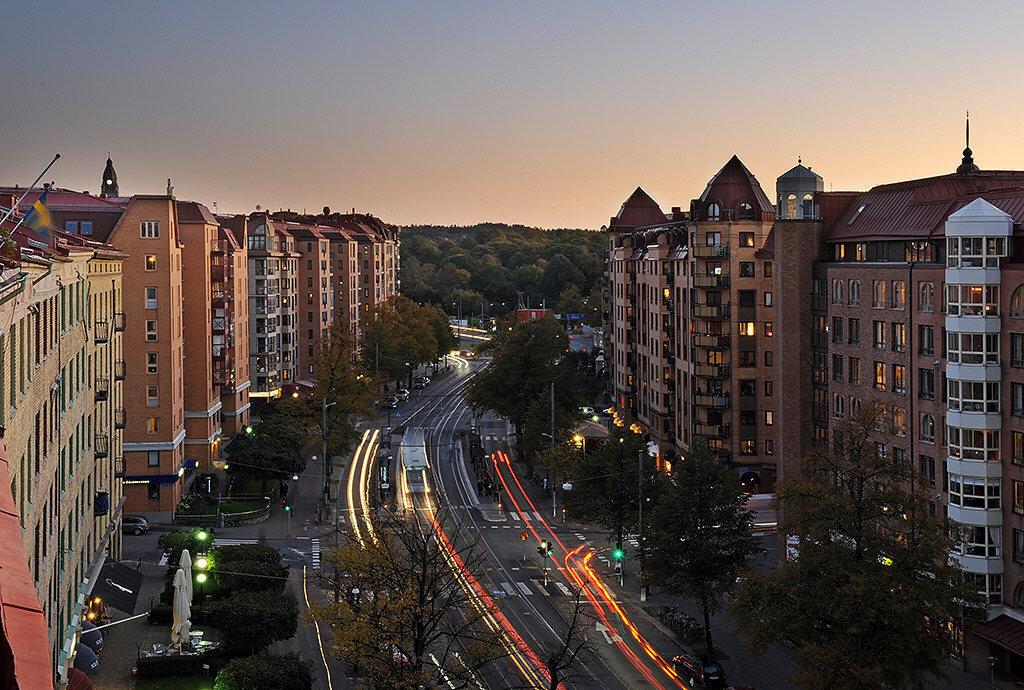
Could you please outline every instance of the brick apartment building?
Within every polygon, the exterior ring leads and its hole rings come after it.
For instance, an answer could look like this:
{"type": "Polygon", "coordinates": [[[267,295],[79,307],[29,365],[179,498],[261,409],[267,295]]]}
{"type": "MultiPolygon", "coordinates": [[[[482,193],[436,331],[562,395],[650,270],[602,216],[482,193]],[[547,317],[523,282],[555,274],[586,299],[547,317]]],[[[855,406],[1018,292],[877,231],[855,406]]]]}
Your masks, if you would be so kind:
{"type": "Polygon", "coordinates": [[[879,451],[913,462],[934,494],[934,511],[947,517],[961,538],[953,553],[989,604],[988,621],[965,634],[963,662],[970,670],[985,671],[990,654],[1007,672],[1024,675],[1024,657],[1015,642],[1024,630],[1024,171],[979,171],[968,148],[956,173],[882,185],[865,192],[824,192],[821,178],[802,163],[777,179],[774,206],[738,159],[730,160],[685,214],[677,208],[666,215],[642,189],[632,193],[608,227],[610,246],[608,259],[612,386],[617,409],[643,427],[667,458],[684,454],[695,436],[707,437],[752,490],[770,490],[776,478],[799,471],[800,460],[816,445],[829,443],[833,429],[869,400],[885,404],[890,428],[877,437],[879,451]]]}
{"type": "MultiPolygon", "coordinates": [[[[15,517],[21,529],[15,534],[5,534],[5,546],[0,552],[5,627],[12,625],[10,641],[15,657],[36,654],[35,669],[22,667],[23,678],[36,678],[41,670],[65,679],[83,607],[92,593],[107,558],[119,559],[121,551],[120,519],[124,505],[121,479],[124,475],[122,436],[124,430],[122,272],[124,254],[105,244],[55,230],[49,238],[34,237],[23,225],[13,235],[15,246],[5,249],[0,260],[0,442],[7,481],[0,483],[0,502],[5,526],[15,517]],[[26,640],[27,633],[43,629],[46,638],[26,640]]],[[[16,198],[6,193],[0,207],[9,208],[16,198]]],[[[6,235],[17,225],[17,215],[3,227],[6,235]]]]}

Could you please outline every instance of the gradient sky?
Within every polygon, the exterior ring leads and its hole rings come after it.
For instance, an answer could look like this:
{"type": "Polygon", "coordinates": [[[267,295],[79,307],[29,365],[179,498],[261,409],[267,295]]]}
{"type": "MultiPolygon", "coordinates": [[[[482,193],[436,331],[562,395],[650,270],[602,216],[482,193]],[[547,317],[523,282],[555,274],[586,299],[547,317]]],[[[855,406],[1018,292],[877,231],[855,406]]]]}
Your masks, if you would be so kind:
{"type": "Polygon", "coordinates": [[[981,169],[1024,169],[1024,139],[1021,135],[1024,2],[597,2],[441,2],[186,2],[20,2],[4,8],[5,35],[0,46],[3,97],[0,109],[0,184],[29,183],[55,151],[64,157],[48,177],[61,186],[97,192],[106,153],[113,154],[123,194],[162,192],[171,176],[177,197],[197,199],[224,212],[268,208],[359,208],[395,223],[462,224],[490,220],[554,227],[600,227],[638,184],[666,207],[687,205],[731,154],[738,153],[773,197],[774,179],[800,156],[825,178],[826,189],[862,189],[878,183],[953,172],[960,159],[965,109],[972,112],[972,147],[981,169]]]}

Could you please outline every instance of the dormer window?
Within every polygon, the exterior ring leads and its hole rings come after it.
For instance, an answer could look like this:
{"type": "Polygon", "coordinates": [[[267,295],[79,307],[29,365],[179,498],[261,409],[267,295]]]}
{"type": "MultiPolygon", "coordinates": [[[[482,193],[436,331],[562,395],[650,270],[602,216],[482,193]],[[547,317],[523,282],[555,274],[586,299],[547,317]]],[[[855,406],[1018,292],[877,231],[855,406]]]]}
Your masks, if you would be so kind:
{"type": "Polygon", "coordinates": [[[720,220],[721,214],[721,207],[719,203],[715,202],[711,202],[707,208],[707,220],[712,221],[716,221],[720,220]]]}
{"type": "Polygon", "coordinates": [[[742,220],[752,220],[754,216],[753,212],[753,208],[751,204],[747,202],[742,202],[739,206],[739,218],[742,220]]]}

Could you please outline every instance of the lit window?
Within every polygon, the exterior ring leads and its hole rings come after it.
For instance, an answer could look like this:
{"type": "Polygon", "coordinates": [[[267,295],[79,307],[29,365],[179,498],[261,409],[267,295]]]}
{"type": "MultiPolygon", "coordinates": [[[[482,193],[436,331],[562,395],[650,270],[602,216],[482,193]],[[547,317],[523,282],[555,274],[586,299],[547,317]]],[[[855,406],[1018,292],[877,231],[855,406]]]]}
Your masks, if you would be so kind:
{"type": "Polygon", "coordinates": [[[750,232],[739,232],[739,247],[754,247],[754,233],[750,232]]]}
{"type": "Polygon", "coordinates": [[[906,295],[906,290],[904,281],[893,281],[892,286],[892,295],[891,306],[895,309],[903,309],[905,305],[906,295]]]}
{"type": "Polygon", "coordinates": [[[145,257],[145,271],[155,271],[157,268],[157,259],[156,255],[147,254],[145,257]]]}
{"type": "Polygon", "coordinates": [[[756,440],[741,440],[740,443],[740,450],[739,448],[740,455],[754,455],[756,452],[756,440]]]}
{"type": "Polygon", "coordinates": [[[159,430],[158,417],[148,417],[146,425],[147,434],[157,434],[159,430]]]}
{"type": "Polygon", "coordinates": [[[874,387],[879,390],[887,390],[887,363],[875,361],[874,364],[874,387]]]}
{"type": "Polygon", "coordinates": [[[773,307],[773,293],[767,290],[764,294],[764,306],[769,307],[773,307]]]}
{"type": "Polygon", "coordinates": [[[773,337],[774,333],[773,332],[773,322],[764,322],[764,331],[766,337],[773,337]]]}
{"type": "Polygon", "coordinates": [[[765,410],[765,425],[770,426],[774,424],[774,414],[772,410],[765,410]]]}
{"type": "Polygon", "coordinates": [[[755,336],[755,326],[754,322],[739,322],[739,336],[755,336]]]}

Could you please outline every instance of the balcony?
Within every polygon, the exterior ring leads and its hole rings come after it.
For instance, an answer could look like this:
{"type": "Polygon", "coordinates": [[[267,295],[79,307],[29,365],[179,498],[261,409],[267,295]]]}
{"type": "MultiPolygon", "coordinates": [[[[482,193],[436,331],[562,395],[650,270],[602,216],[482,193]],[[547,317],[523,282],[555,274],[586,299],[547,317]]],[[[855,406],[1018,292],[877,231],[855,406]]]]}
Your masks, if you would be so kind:
{"type": "Polygon", "coordinates": [[[126,318],[124,312],[118,312],[114,314],[113,324],[114,324],[114,332],[124,333],[126,329],[126,318]]]}
{"type": "Polygon", "coordinates": [[[729,276],[717,275],[695,275],[693,281],[695,287],[704,288],[716,288],[723,289],[728,288],[730,284],[730,280],[729,276]]]}
{"type": "Polygon", "coordinates": [[[97,378],[94,383],[94,389],[95,401],[100,402],[106,401],[109,399],[110,387],[110,380],[103,378],[97,378]]]}
{"type": "Polygon", "coordinates": [[[113,377],[115,381],[124,381],[126,377],[126,363],[122,360],[117,360],[114,364],[113,370],[114,372],[113,377]]]}
{"type": "Polygon", "coordinates": [[[730,370],[728,365],[696,364],[694,370],[694,375],[707,378],[724,378],[729,376],[730,370]]]}
{"type": "Polygon", "coordinates": [[[114,412],[114,429],[122,430],[126,428],[126,410],[123,408],[117,408],[114,412]]]}
{"type": "Polygon", "coordinates": [[[699,334],[694,336],[694,345],[701,347],[715,349],[727,349],[730,345],[730,337],[727,335],[713,335],[699,334]]]}
{"type": "Polygon", "coordinates": [[[94,441],[94,453],[96,459],[101,459],[109,456],[109,436],[105,434],[95,434],[94,441]]]}
{"type": "Polygon", "coordinates": [[[114,474],[115,478],[123,478],[125,475],[125,465],[123,455],[116,455],[113,459],[114,470],[114,474]]]}
{"type": "Polygon", "coordinates": [[[730,398],[728,394],[724,394],[710,395],[697,392],[694,397],[694,401],[697,406],[712,408],[725,408],[729,406],[730,398]]]}
{"type": "Polygon", "coordinates": [[[693,317],[709,319],[728,319],[730,315],[730,304],[712,305],[691,303],[691,313],[693,317]]]}
{"type": "Polygon", "coordinates": [[[108,343],[110,338],[110,323],[106,320],[99,320],[94,322],[94,342],[97,344],[108,343]]]}
{"type": "Polygon", "coordinates": [[[110,496],[109,492],[99,491],[94,492],[94,516],[104,516],[110,513],[110,496]]]}
{"type": "Polygon", "coordinates": [[[707,245],[701,245],[699,244],[693,247],[693,256],[700,258],[710,258],[727,257],[729,254],[729,244],[707,245]]]}
{"type": "Polygon", "coordinates": [[[707,438],[729,438],[731,431],[730,426],[726,424],[697,424],[695,427],[695,434],[707,438]]]}

